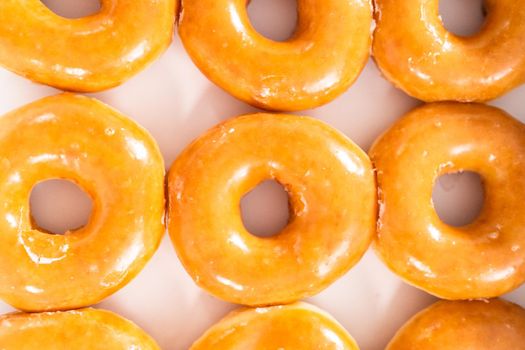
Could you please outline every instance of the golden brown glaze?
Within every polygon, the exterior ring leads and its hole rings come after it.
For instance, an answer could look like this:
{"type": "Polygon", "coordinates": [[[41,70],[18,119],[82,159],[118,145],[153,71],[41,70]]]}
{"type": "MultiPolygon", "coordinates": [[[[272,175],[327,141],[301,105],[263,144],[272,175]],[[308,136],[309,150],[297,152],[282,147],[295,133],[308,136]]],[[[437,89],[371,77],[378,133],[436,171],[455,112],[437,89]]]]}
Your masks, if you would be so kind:
{"type": "Polygon", "coordinates": [[[311,108],[327,103],[345,91],[357,78],[369,57],[371,41],[372,7],[370,0],[298,0],[298,21],[295,34],[286,42],[276,42],[262,36],[252,27],[246,11],[247,0],[182,0],[179,32],[185,48],[197,66],[209,79],[234,96],[250,104],[264,109],[288,111],[311,108]]]}
{"type": "Polygon", "coordinates": [[[517,305],[502,300],[494,299],[483,301],[440,301],[417,314],[400,329],[387,347],[387,350],[513,350],[525,350],[525,310],[517,305]]]}
{"type": "Polygon", "coordinates": [[[93,304],[121,288],[139,272],[156,249],[164,232],[163,217],[164,213],[163,160],[156,143],[148,133],[131,120],[96,100],[69,94],[63,94],[37,101],[10,113],[0,118],[0,246],[0,298],[19,309],[35,311],[75,308],[93,304]],[[93,201],[93,209],[88,225],[61,235],[48,234],[32,222],[29,203],[30,192],[36,183],[53,178],[69,179],[86,191],[93,201]]]}
{"type": "Polygon", "coordinates": [[[0,65],[18,74],[37,82],[66,90],[87,92],[104,90],[119,85],[141,70],[163,52],[171,42],[175,20],[176,0],[101,0],[101,10],[95,15],[77,19],[69,19],[58,16],[49,9],[39,0],[1,0],[0,5],[0,65]]]}
{"type": "Polygon", "coordinates": [[[443,101],[448,100],[465,101],[486,101],[497,97],[525,82],[525,0],[485,0],[485,6],[488,13],[484,26],[477,34],[467,37],[460,37],[446,30],[439,15],[439,0],[375,0],[376,6],[375,18],[377,25],[374,35],[373,55],[378,66],[387,79],[410,95],[424,101],[443,101]]]}
{"type": "Polygon", "coordinates": [[[379,220],[375,247],[380,256],[391,269],[410,283],[430,293],[445,299],[463,299],[495,297],[512,290],[525,281],[525,216],[523,212],[525,196],[525,125],[496,108],[477,104],[439,103],[426,105],[407,114],[382,136],[371,149],[370,155],[376,168],[379,191],[379,220]],[[462,227],[452,227],[441,221],[434,209],[432,201],[433,184],[440,175],[470,170],[481,175],[484,185],[485,201],[480,215],[474,222],[462,227]]]}
{"type": "Polygon", "coordinates": [[[190,350],[266,350],[283,349],[320,350],[359,350],[355,341],[339,323],[326,313],[311,305],[304,303],[297,303],[291,305],[252,309],[240,309],[233,312],[212,327],[198,340],[192,346],[190,350]]]}
{"type": "Polygon", "coordinates": [[[173,164],[168,176],[169,206],[168,213],[170,234],[180,259],[197,284],[219,298],[245,305],[264,305],[290,302],[315,294],[326,287],[352,267],[367,250],[375,229],[376,207],[376,187],[371,164],[366,154],[347,137],[325,124],[312,118],[287,115],[254,114],[232,119],[213,128],[188,146],[173,164]],[[242,222],[239,204],[242,196],[266,179],[274,179],[284,186],[290,197],[290,223],[276,236],[265,238],[256,237],[248,232],[242,222]]]}
{"type": "Polygon", "coordinates": [[[0,316],[0,349],[5,350],[111,350],[160,350],[155,341],[136,325],[129,321],[108,311],[91,309],[83,309],[65,312],[52,312],[31,314],[17,313],[0,316]]]}

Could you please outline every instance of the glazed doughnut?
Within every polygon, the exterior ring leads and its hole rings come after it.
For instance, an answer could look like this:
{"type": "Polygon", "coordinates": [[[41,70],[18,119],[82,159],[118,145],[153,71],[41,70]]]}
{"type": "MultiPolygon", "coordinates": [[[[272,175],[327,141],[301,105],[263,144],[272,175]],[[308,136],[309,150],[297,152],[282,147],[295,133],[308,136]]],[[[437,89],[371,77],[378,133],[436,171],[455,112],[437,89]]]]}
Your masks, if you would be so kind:
{"type": "Polygon", "coordinates": [[[525,281],[525,216],[523,212],[525,193],[525,125],[497,108],[477,104],[435,103],[415,109],[400,120],[373,145],[370,155],[376,168],[379,191],[379,219],[375,247],[379,255],[390,268],[408,282],[432,294],[445,299],[472,299],[499,296],[517,287],[525,281]],[[434,209],[432,198],[433,185],[439,176],[464,171],[477,172],[483,180],[485,199],[481,213],[475,221],[463,227],[452,227],[441,221],[434,209]]]}
{"type": "Polygon", "coordinates": [[[163,159],[156,144],[150,135],[136,123],[96,100],[69,94],[64,94],[37,101],[10,113],[0,118],[0,259],[0,298],[18,309],[40,311],[77,308],[96,303],[122,287],[139,272],[156,249],[164,232],[164,191],[163,184],[164,172],[163,159]],[[38,182],[54,178],[67,179],[77,183],[93,200],[93,209],[89,222],[83,227],[61,235],[48,233],[37,225],[32,218],[29,203],[30,191],[38,182]]]}
{"type": "Polygon", "coordinates": [[[439,14],[439,0],[375,0],[376,8],[375,17],[377,24],[374,35],[373,56],[383,75],[395,85],[414,97],[428,102],[435,101],[486,101],[497,97],[525,82],[525,0],[485,0],[485,7],[488,14],[481,30],[473,36],[461,37],[446,30],[439,14]]]}
{"type": "Polygon", "coordinates": [[[419,313],[406,323],[397,333],[385,350],[454,350],[459,349],[498,350],[523,349],[525,342],[525,310],[519,306],[499,299],[482,301],[440,301],[419,313]]]}
{"type": "Polygon", "coordinates": [[[213,128],[188,146],[172,165],[168,177],[168,229],[177,252],[185,268],[199,286],[221,299],[244,305],[266,305],[287,303],[315,294],[326,287],[352,267],[366,251],[375,231],[376,207],[376,189],[372,167],[366,154],[347,137],[325,124],[312,118],[289,115],[255,114],[232,119],[213,128]],[[261,238],[250,234],[243,225],[239,204],[242,197],[261,182],[274,179],[284,186],[289,195],[290,221],[280,233],[272,237],[261,238]]]}
{"type": "Polygon", "coordinates": [[[291,305],[252,309],[240,309],[231,313],[204,333],[202,337],[193,344],[190,350],[210,350],[217,349],[224,350],[243,349],[247,350],[254,349],[292,349],[315,350],[319,349],[360,350],[355,341],[339,323],[325,312],[311,305],[304,303],[296,303],[291,305]]]}
{"type": "Polygon", "coordinates": [[[70,349],[81,350],[120,350],[124,349],[147,350],[160,350],[155,341],[136,325],[121,317],[108,311],[91,309],[82,309],[73,311],[38,313],[31,314],[17,313],[0,316],[0,340],[1,348],[7,350],[66,350],[70,349]]]}
{"type": "Polygon", "coordinates": [[[186,50],[196,65],[209,79],[235,97],[262,109],[287,111],[308,109],[327,103],[345,91],[355,81],[368,60],[371,43],[372,7],[370,0],[298,0],[298,23],[294,35],[286,42],[276,42],[262,36],[252,26],[246,10],[248,0],[182,0],[179,24],[179,33],[186,50]]]}
{"type": "Polygon", "coordinates": [[[0,5],[0,65],[18,74],[40,83],[71,91],[94,92],[117,86],[141,70],[161,54],[171,42],[175,20],[176,0],[144,0],[140,1],[120,0],[101,0],[101,10],[97,14],[77,19],[69,19],[56,15],[39,0],[1,0],[0,5]]]}

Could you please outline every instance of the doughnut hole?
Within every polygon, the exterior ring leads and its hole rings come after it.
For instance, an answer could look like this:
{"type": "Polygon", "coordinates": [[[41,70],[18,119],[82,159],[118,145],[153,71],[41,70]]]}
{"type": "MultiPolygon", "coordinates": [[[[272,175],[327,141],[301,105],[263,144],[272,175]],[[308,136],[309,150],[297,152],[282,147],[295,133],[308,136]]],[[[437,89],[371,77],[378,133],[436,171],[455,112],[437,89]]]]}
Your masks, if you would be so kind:
{"type": "Polygon", "coordinates": [[[456,35],[463,37],[473,36],[481,30],[485,22],[486,12],[483,0],[439,0],[439,11],[444,27],[450,32],[456,35]]]}
{"type": "Polygon", "coordinates": [[[475,221],[479,216],[482,210],[484,202],[484,190],[481,176],[474,172],[466,171],[455,173],[445,174],[437,178],[434,184],[432,195],[432,201],[436,212],[440,219],[448,225],[456,227],[461,227],[469,224],[475,221]]]}
{"type": "Polygon", "coordinates": [[[285,41],[291,38],[297,26],[298,13],[296,0],[251,0],[247,7],[248,15],[252,25],[258,33],[271,40],[276,41],[285,41]]]}
{"type": "Polygon", "coordinates": [[[281,232],[287,225],[290,219],[289,206],[289,197],[284,187],[276,181],[272,180],[265,180],[249,192],[243,196],[240,203],[242,220],[245,227],[249,232],[255,236],[264,238],[274,236],[281,232]]]}
{"type": "Polygon", "coordinates": [[[101,9],[101,4],[100,0],[40,0],[43,4],[56,14],[62,17],[72,19],[86,17],[97,14],[101,9]]]}
{"type": "Polygon", "coordinates": [[[30,207],[31,217],[34,229],[51,234],[63,234],[67,232],[74,231],[85,226],[88,222],[92,213],[93,203],[89,195],[80,187],[72,181],[59,179],[53,179],[40,182],[33,187],[30,196],[30,207]]]}

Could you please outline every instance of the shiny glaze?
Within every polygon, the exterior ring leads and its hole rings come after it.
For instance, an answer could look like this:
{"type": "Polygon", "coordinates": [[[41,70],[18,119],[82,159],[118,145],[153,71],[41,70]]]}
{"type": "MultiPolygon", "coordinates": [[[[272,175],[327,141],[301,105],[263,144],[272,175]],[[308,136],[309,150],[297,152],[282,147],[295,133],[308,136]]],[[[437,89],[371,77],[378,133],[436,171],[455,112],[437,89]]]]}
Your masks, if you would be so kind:
{"type": "Polygon", "coordinates": [[[149,134],[135,123],[107,106],[93,99],[69,94],[62,94],[37,101],[10,113],[0,118],[0,243],[0,298],[19,309],[35,311],[76,308],[96,303],[122,287],[139,272],[156,249],[164,232],[163,217],[164,213],[163,160],[156,144],[149,134]],[[88,225],[62,235],[49,234],[38,228],[31,218],[29,196],[33,186],[39,182],[54,178],[69,179],[81,187],[93,199],[93,209],[88,225]]]}
{"type": "Polygon", "coordinates": [[[72,311],[39,313],[31,314],[17,313],[0,316],[0,348],[4,350],[97,350],[160,350],[155,341],[136,325],[129,321],[109,311],[90,309],[82,309],[72,311]]]}
{"type": "Polygon", "coordinates": [[[325,312],[311,305],[304,303],[297,303],[291,305],[252,309],[240,309],[233,312],[211,328],[198,340],[192,346],[189,350],[264,350],[277,349],[290,350],[295,349],[310,350],[359,350],[355,341],[339,323],[325,312]]]}
{"type": "Polygon", "coordinates": [[[424,101],[443,101],[448,100],[465,101],[486,101],[497,97],[525,82],[525,0],[485,0],[485,7],[488,13],[484,26],[477,34],[467,37],[460,37],[446,30],[439,15],[439,0],[375,0],[377,26],[374,34],[373,55],[378,66],[387,79],[410,95],[424,101]]]}
{"type": "Polygon", "coordinates": [[[499,299],[480,301],[439,301],[416,315],[401,328],[387,347],[386,350],[517,350],[525,350],[525,310],[519,306],[499,299]]]}
{"type": "Polygon", "coordinates": [[[101,10],[95,15],[77,19],[71,19],[60,17],[50,10],[39,0],[1,0],[0,5],[0,65],[18,74],[37,82],[66,90],[87,92],[104,90],[119,85],[141,70],[163,52],[172,40],[177,0],[101,0],[101,10]]]}
{"type": "Polygon", "coordinates": [[[376,207],[376,188],[372,167],[366,154],[347,137],[325,124],[312,118],[289,115],[255,114],[232,119],[213,128],[188,146],[173,164],[168,176],[168,229],[180,259],[197,284],[221,299],[245,305],[264,305],[290,302],[315,294],[326,287],[352,267],[367,250],[375,229],[376,207]],[[279,234],[266,238],[256,237],[248,232],[242,222],[239,204],[242,196],[266,179],[274,179],[283,185],[289,194],[290,222],[279,234]]]}
{"type": "Polygon", "coordinates": [[[380,256],[391,269],[410,283],[430,293],[445,299],[463,299],[495,297],[514,289],[525,281],[525,216],[523,212],[525,196],[525,125],[496,108],[477,104],[435,103],[413,110],[400,120],[377,141],[369,153],[376,168],[379,191],[379,220],[375,247],[380,256]],[[474,222],[462,227],[451,227],[440,220],[434,209],[432,201],[432,189],[437,178],[442,175],[463,171],[477,172],[483,180],[485,197],[483,208],[479,216],[474,222]]]}
{"type": "Polygon", "coordinates": [[[264,109],[288,111],[308,109],[327,103],[345,91],[357,78],[369,57],[371,41],[372,7],[370,0],[298,0],[298,24],[294,35],[286,42],[276,42],[262,36],[252,27],[246,11],[247,0],[182,0],[179,31],[184,46],[195,63],[208,78],[234,96],[250,104],[264,109]]]}

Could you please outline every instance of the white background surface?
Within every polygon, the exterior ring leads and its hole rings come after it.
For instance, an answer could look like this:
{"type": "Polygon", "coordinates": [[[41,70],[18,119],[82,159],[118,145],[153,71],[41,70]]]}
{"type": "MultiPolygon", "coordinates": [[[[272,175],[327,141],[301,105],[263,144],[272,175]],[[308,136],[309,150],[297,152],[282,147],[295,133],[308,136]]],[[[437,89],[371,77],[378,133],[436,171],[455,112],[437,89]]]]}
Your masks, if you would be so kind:
{"type": "MultiPolygon", "coordinates": [[[[148,129],[160,145],[168,168],[177,155],[191,140],[220,121],[255,109],[231,97],[208,81],[197,69],[186,54],[179,39],[176,35],[173,43],[162,57],[141,73],[120,87],[93,95],[124,113],[148,129]]],[[[197,288],[182,268],[166,234],[157,253],[137,278],[124,288],[97,306],[114,311],[134,321],[155,338],[163,349],[170,350],[186,349],[210,326],[235,307],[216,299],[197,288]]],[[[363,350],[382,350],[396,330],[413,314],[434,301],[433,297],[407,285],[386,269],[370,250],[358,265],[326,290],[309,301],[327,310],[355,337],[363,350]]],[[[381,77],[374,64],[369,62],[356,84],[338,99],[320,108],[299,113],[322,119],[343,132],[367,151],[376,137],[404,113],[420,103],[395,88],[381,77]]],[[[62,227],[73,227],[85,216],[89,206],[75,195],[70,186],[53,184],[33,194],[35,216],[52,229],[58,230],[62,227]]],[[[460,176],[438,185],[436,198],[449,221],[461,221],[473,214],[476,200],[476,178],[469,176],[460,176]]],[[[283,39],[293,30],[295,0],[254,0],[249,11],[257,28],[268,36],[283,39]]],[[[266,186],[248,200],[251,204],[247,219],[248,226],[260,230],[275,230],[286,217],[281,192],[274,186],[266,186]]],[[[42,97],[55,94],[57,90],[32,83],[0,68],[0,115],[42,97]]],[[[471,31],[482,18],[478,0],[442,0],[442,13],[449,28],[454,27],[458,31],[471,31]]],[[[525,123],[525,85],[492,102],[525,123]]],[[[93,0],[46,0],[49,5],[74,14],[93,7],[93,0]]],[[[525,286],[505,297],[525,307],[525,286]]],[[[0,302],[0,313],[13,311],[9,306],[0,302]]]]}

